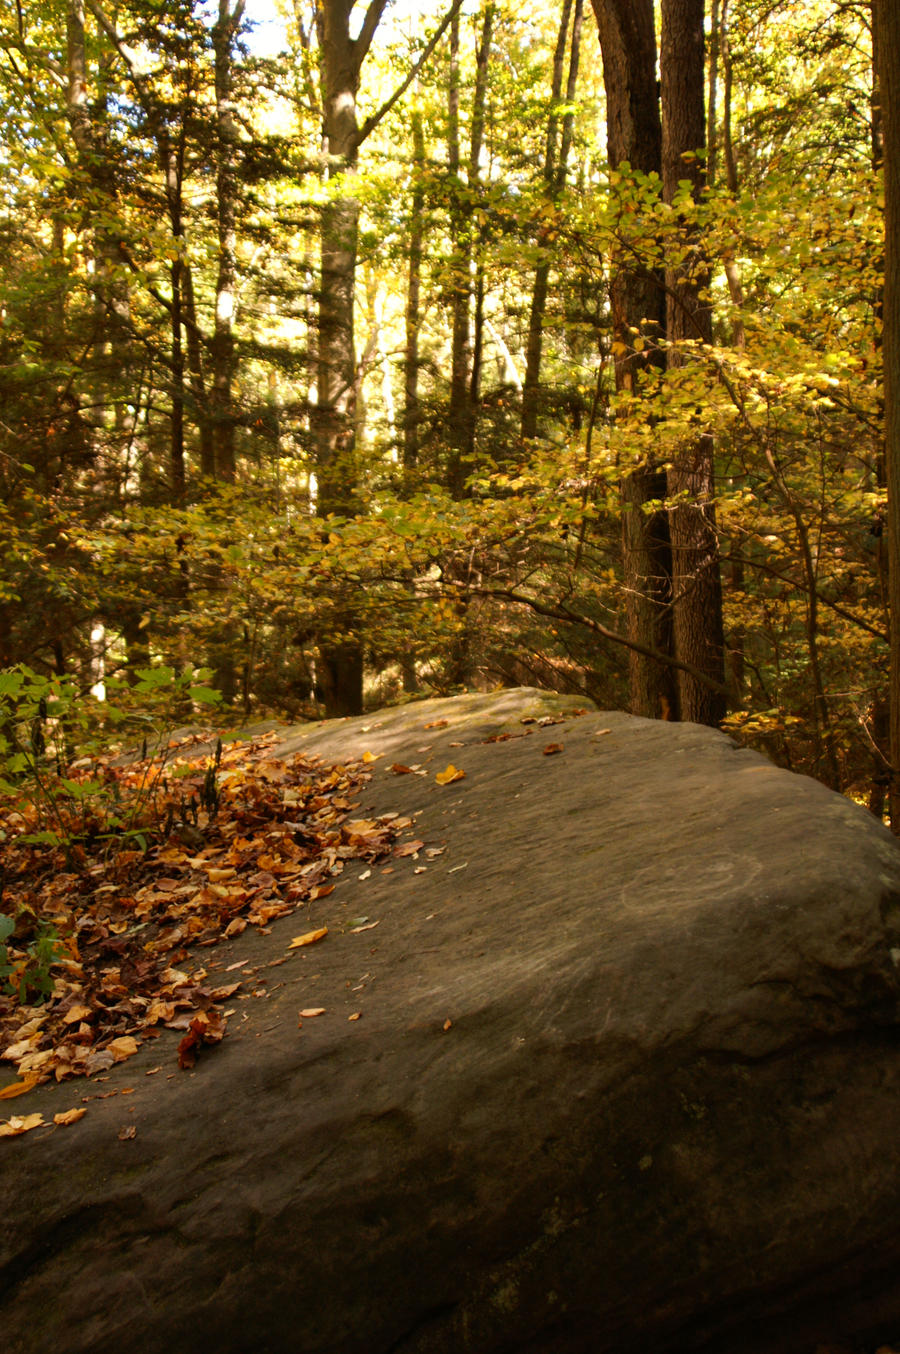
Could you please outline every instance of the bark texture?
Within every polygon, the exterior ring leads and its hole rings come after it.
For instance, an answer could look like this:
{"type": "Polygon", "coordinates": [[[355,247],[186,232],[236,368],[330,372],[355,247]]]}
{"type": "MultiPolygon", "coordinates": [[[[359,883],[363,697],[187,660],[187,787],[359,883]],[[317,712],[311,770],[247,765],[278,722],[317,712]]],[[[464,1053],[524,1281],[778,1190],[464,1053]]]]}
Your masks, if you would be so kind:
{"type": "Polygon", "coordinates": [[[880,133],[883,150],[885,205],[884,289],[883,296],[883,357],[885,428],[885,468],[888,497],[889,602],[891,651],[890,670],[890,758],[892,773],[890,800],[892,829],[900,835],[900,10],[894,0],[873,0],[880,101],[880,133]]]}
{"type": "MultiPolygon", "coordinates": [[[[642,175],[661,174],[662,150],[659,99],[656,78],[656,46],[653,0],[593,0],[601,47],[607,108],[608,159],[617,170],[627,165],[642,175]]],[[[626,594],[626,629],[629,638],[663,653],[672,652],[671,578],[672,566],[668,516],[664,509],[648,510],[646,504],[666,499],[666,473],[650,461],[624,476],[621,489],[624,579],[626,594]]],[[[666,319],[664,279],[658,271],[637,268],[625,249],[614,262],[611,286],[616,389],[621,393],[635,390],[649,369],[665,363],[658,341],[664,334],[666,319]],[[633,345],[638,330],[644,342],[639,352],[633,345]]],[[[632,713],[651,718],[677,715],[677,687],[672,669],[632,650],[629,654],[630,702],[632,713]]]]}
{"type": "MultiPolygon", "coordinates": [[[[693,664],[719,684],[724,684],[724,646],[720,568],[714,504],[714,449],[711,437],[701,431],[684,445],[668,474],[668,494],[675,501],[669,511],[672,552],[674,643],[677,656],[693,664]]],[[[704,69],[704,0],[662,0],[661,63],[663,191],[666,202],[674,201],[681,181],[689,181],[697,198],[706,180],[702,157],[696,153],[705,147],[704,69]]],[[[692,244],[692,229],[685,225],[683,259],[667,271],[667,336],[669,343],[711,341],[711,311],[708,298],[709,272],[699,247],[692,244]]],[[[727,706],[722,696],[689,674],[678,671],[679,718],[715,726],[724,716],[727,706]]],[[[669,366],[677,366],[686,359],[677,348],[669,347],[669,366]]]]}

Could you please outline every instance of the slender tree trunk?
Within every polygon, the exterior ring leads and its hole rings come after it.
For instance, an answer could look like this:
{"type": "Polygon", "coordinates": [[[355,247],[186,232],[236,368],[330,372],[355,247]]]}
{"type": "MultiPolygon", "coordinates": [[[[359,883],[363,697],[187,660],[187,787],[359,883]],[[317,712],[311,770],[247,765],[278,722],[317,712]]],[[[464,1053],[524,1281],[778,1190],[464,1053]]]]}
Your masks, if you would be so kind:
{"type": "Polygon", "coordinates": [[[236,286],[236,216],[237,194],[236,162],[238,134],[232,91],[234,40],[243,16],[246,0],[219,0],[218,18],[213,30],[214,66],[216,108],[218,269],[213,338],[211,347],[212,385],[211,405],[213,452],[217,477],[226,482],[233,482],[235,474],[235,428],[233,404],[234,346],[233,328],[236,286]]]}
{"type": "Polygon", "coordinates": [[[490,51],[495,11],[493,0],[487,0],[484,11],[481,34],[476,54],[476,78],[472,109],[470,149],[468,159],[466,183],[462,184],[459,130],[459,15],[455,12],[451,25],[451,58],[448,97],[448,169],[455,182],[457,196],[452,215],[453,277],[451,376],[448,434],[450,450],[448,485],[454,497],[462,497],[475,437],[475,412],[472,402],[472,305],[474,293],[473,268],[476,238],[471,219],[480,172],[490,51]]]}
{"type": "Polygon", "coordinates": [[[883,315],[883,360],[885,415],[885,456],[888,499],[887,512],[889,566],[890,651],[890,760],[891,766],[890,809],[892,830],[900,836],[900,10],[893,0],[872,0],[879,79],[885,198],[885,257],[883,315]]]}
{"type": "Polygon", "coordinates": [[[177,144],[173,147],[168,129],[164,126],[160,128],[158,142],[171,230],[175,247],[174,256],[170,265],[171,305],[170,319],[171,333],[171,390],[170,478],[173,501],[178,505],[184,501],[186,485],[184,435],[185,389],[185,363],[183,337],[183,283],[185,271],[183,257],[184,232],[183,217],[183,180],[185,145],[185,128],[182,122],[177,144]]]}
{"type": "MultiPolygon", "coordinates": [[[[670,510],[673,574],[673,609],[675,653],[722,686],[725,680],[720,567],[714,504],[714,448],[711,436],[702,433],[681,449],[668,473],[668,497],[676,500],[670,510]]],[[[662,0],[661,77],[664,199],[673,202],[680,181],[690,180],[698,197],[705,178],[702,161],[695,156],[705,146],[704,83],[704,0],[662,0]]],[[[708,269],[698,247],[689,248],[684,263],[667,271],[667,335],[670,345],[686,340],[710,342],[712,336],[708,269]]],[[[678,670],[679,718],[717,726],[727,710],[723,696],[688,673],[678,670]]],[[[676,345],[669,348],[670,367],[685,361],[676,345]]]]}
{"type": "MultiPolygon", "coordinates": [[[[544,179],[550,199],[555,201],[564,187],[574,119],[571,112],[565,113],[561,145],[560,141],[558,105],[561,96],[565,53],[573,0],[564,0],[554,59],[551,92],[551,108],[547,133],[544,168],[544,179]]],[[[550,263],[548,257],[538,262],[533,286],[526,351],[526,367],[522,398],[521,436],[526,439],[535,437],[540,403],[540,377],[543,348],[543,329],[549,287],[550,263]]],[[[575,98],[579,63],[583,0],[575,0],[575,17],[573,22],[566,101],[570,105],[575,98]]]]}
{"type": "Polygon", "coordinates": [[[192,411],[199,433],[201,477],[211,481],[215,476],[215,455],[208,398],[206,388],[200,330],[198,326],[192,272],[189,262],[182,265],[181,275],[183,311],[186,334],[187,364],[189,375],[192,411]]]}
{"type": "Polygon", "coordinates": [[[405,312],[404,388],[405,396],[403,435],[403,462],[405,477],[409,478],[418,461],[420,416],[419,392],[419,331],[421,320],[421,277],[424,241],[424,219],[425,193],[423,177],[425,152],[422,114],[417,108],[412,115],[413,161],[413,185],[409,233],[407,298],[405,312]]]}
{"type": "MultiPolygon", "coordinates": [[[[656,71],[656,47],[653,0],[592,0],[600,36],[607,106],[608,159],[613,167],[627,163],[642,175],[662,174],[661,127],[656,71]]],[[[626,632],[630,639],[666,654],[672,653],[671,575],[672,569],[668,514],[660,508],[648,510],[647,504],[662,502],[666,495],[666,473],[651,460],[624,476],[621,488],[624,578],[626,603],[626,632]]],[[[636,270],[626,250],[612,260],[611,304],[612,308],[616,390],[621,394],[633,393],[665,360],[658,340],[665,335],[666,312],[663,276],[651,269],[636,270]],[[639,349],[634,346],[638,333],[643,342],[639,349]]],[[[629,655],[631,711],[646,718],[677,717],[677,688],[673,669],[631,649],[629,655]]]]}
{"type": "MultiPolygon", "coordinates": [[[[322,63],[323,144],[329,178],[341,177],[341,190],[330,195],[320,215],[321,272],[317,336],[317,402],[313,417],[317,515],[352,516],[358,509],[358,474],[355,420],[357,386],[354,299],[359,219],[359,206],[353,188],[360,132],[357,119],[357,97],[361,67],[387,0],[370,0],[358,38],[350,37],[350,15],[354,0],[323,0],[318,15],[322,63]]],[[[361,713],[363,704],[363,646],[356,634],[357,617],[349,598],[346,607],[335,619],[341,635],[320,644],[318,664],[319,689],[328,717],[361,713]]]]}

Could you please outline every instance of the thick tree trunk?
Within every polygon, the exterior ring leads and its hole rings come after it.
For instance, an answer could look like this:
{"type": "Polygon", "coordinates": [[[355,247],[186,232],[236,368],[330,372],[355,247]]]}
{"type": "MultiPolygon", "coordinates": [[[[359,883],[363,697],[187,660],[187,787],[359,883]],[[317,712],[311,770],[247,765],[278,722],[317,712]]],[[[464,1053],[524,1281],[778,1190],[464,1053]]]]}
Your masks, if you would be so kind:
{"type": "MultiPolygon", "coordinates": [[[[652,0],[592,0],[600,36],[607,106],[608,157],[613,168],[626,163],[642,175],[661,174],[662,160],[659,97],[656,79],[656,43],[652,0]]],[[[666,495],[666,473],[651,461],[626,475],[621,488],[626,627],[628,638],[667,654],[672,652],[671,578],[672,568],[668,516],[663,509],[647,511],[646,504],[662,502],[666,495]]],[[[635,270],[627,254],[612,261],[611,297],[617,392],[635,391],[649,370],[665,362],[658,341],[665,333],[666,316],[664,278],[652,270],[635,270]],[[639,351],[633,344],[638,330],[644,342],[639,351]]],[[[631,649],[629,655],[631,712],[648,718],[677,716],[677,689],[673,669],[631,649]]]]}
{"type": "MultiPolygon", "coordinates": [[[[711,436],[700,434],[680,450],[668,474],[668,496],[675,500],[670,510],[673,574],[673,609],[675,654],[693,665],[722,687],[724,683],[724,648],[720,568],[714,504],[714,450],[711,436]]],[[[673,202],[680,182],[689,179],[698,197],[706,178],[702,160],[695,155],[705,146],[704,83],[704,0],[662,0],[661,77],[663,149],[663,191],[666,201],[673,202]]],[[[708,270],[698,249],[688,249],[685,262],[667,272],[667,338],[674,346],[681,340],[711,342],[711,313],[708,298],[708,270]]],[[[716,726],[726,714],[725,698],[691,674],[678,670],[679,717],[683,719],[716,726]]],[[[676,345],[669,349],[669,366],[677,366],[684,360],[676,345]]]]}
{"type": "Polygon", "coordinates": [[[885,199],[885,260],[883,306],[883,359],[885,419],[885,459],[888,501],[887,512],[889,567],[890,655],[890,758],[891,767],[890,808],[892,830],[900,835],[900,10],[894,0],[872,0],[878,65],[885,199]]]}

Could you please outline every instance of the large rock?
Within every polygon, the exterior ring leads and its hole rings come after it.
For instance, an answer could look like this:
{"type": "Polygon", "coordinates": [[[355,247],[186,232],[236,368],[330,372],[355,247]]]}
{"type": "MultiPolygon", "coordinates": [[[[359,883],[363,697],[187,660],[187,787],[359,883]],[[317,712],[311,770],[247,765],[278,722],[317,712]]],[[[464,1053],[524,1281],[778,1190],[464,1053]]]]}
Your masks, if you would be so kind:
{"type": "MultiPolygon", "coordinates": [[[[240,1004],[224,1043],[201,1058],[194,1073],[178,1072],[169,1040],[156,1041],[102,1084],[46,1086],[11,1104],[17,1112],[69,1108],[84,1094],[134,1087],[133,1095],[94,1099],[79,1124],[0,1142],[0,1345],[7,1354],[194,1354],[400,1354],[603,1354],[698,1349],[787,1352],[900,1331],[900,1159],[897,1148],[900,851],[864,810],[705,729],[592,712],[547,728],[517,720],[542,708],[535,692],[421,704],[291,735],[288,744],[342,757],[383,752],[365,802],[379,811],[419,812],[415,834],[444,852],[360,879],[356,866],[311,917],[330,937],[269,971],[269,994],[240,1004]],[[466,777],[443,787],[433,777],[451,761],[466,777]],[[391,774],[390,763],[421,764],[428,776],[391,774]],[[322,1006],[326,1015],[296,1023],[300,1008],[322,1006]]],[[[306,916],[212,953],[220,964],[280,958],[306,916]]]]}

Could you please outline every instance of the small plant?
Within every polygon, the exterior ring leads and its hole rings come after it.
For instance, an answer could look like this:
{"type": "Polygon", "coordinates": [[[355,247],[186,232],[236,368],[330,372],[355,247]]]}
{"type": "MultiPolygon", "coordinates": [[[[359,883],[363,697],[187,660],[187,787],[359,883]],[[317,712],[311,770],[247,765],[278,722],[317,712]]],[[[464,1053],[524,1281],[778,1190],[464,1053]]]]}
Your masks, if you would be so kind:
{"type": "Polygon", "coordinates": [[[4,993],[16,997],[22,1005],[33,996],[43,1001],[52,994],[54,985],[50,969],[64,954],[64,946],[53,926],[42,925],[35,936],[16,957],[10,954],[11,947],[7,943],[17,930],[14,919],[0,912],[0,982],[4,993]]]}
{"type": "MultiPolygon", "coordinates": [[[[78,863],[74,847],[84,842],[131,843],[146,851],[149,832],[162,825],[167,807],[159,802],[161,782],[169,752],[165,730],[174,727],[179,717],[199,703],[210,705],[219,701],[221,695],[204,684],[208,672],[178,674],[168,666],[139,668],[134,686],[114,679],[106,683],[117,699],[100,704],[91,694],[80,692],[69,678],[46,677],[23,665],[0,672],[0,794],[17,801],[28,828],[19,839],[30,844],[64,847],[70,869],[78,863]],[[142,773],[123,796],[116,769],[100,765],[96,753],[99,720],[142,735],[142,773]],[[147,760],[148,740],[154,750],[147,760]]],[[[216,793],[214,768],[207,793],[211,803],[216,793]]]]}

